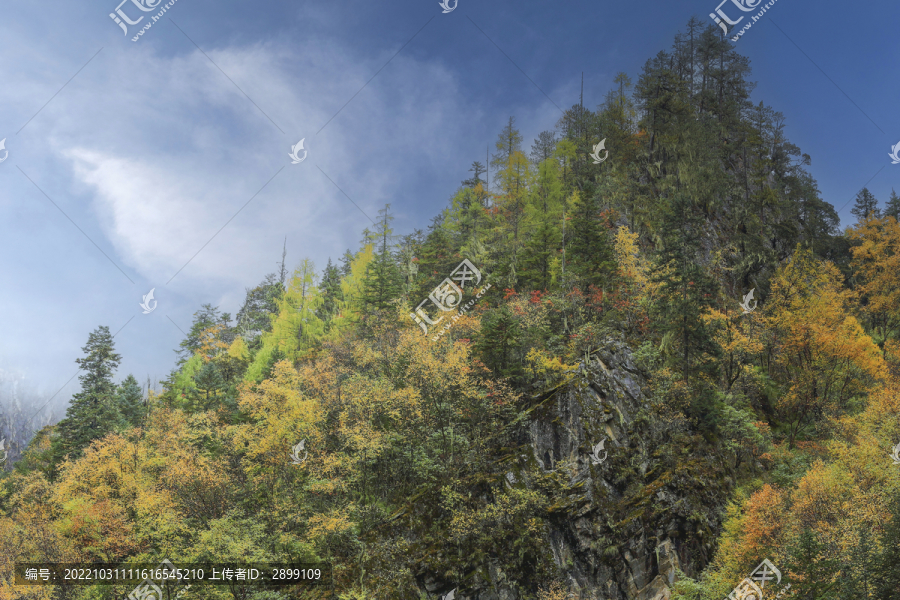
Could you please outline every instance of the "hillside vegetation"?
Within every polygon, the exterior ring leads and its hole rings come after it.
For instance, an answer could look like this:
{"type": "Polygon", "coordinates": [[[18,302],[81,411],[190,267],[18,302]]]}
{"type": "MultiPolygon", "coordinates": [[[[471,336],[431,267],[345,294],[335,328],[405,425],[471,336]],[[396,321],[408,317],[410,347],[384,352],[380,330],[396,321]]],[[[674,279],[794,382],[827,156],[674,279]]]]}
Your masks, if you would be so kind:
{"type": "MultiPolygon", "coordinates": [[[[105,325],[91,332],[83,351],[81,386],[63,420],[40,430],[0,482],[0,599],[119,598],[130,590],[119,587],[15,587],[10,578],[14,561],[103,562],[326,562],[333,564],[336,597],[345,600],[437,598],[457,587],[457,599],[632,598],[618,574],[597,590],[578,589],[568,564],[551,553],[550,534],[576,519],[573,480],[533,451],[535,424],[554,420],[547,407],[582,385],[601,351],[638,365],[641,411],[634,422],[609,416],[632,435],[606,449],[611,457],[605,481],[592,480],[591,497],[626,496],[627,511],[593,517],[597,546],[580,550],[615,574],[630,570],[625,544],[637,530],[652,531],[668,509],[657,498],[664,487],[691,527],[667,533],[678,553],[678,573],[665,593],[679,600],[721,600],[766,557],[791,585],[782,599],[900,599],[900,467],[889,456],[900,438],[900,199],[895,194],[882,205],[864,188],[855,201],[855,224],[841,232],[835,208],[823,199],[806,168],[812,159],[784,137],[786,117],[767,105],[750,101],[749,61],[715,30],[692,19],[669,51],[651,58],[634,81],[625,73],[595,111],[576,104],[526,149],[513,117],[498,136],[490,166],[477,162],[426,231],[397,234],[387,205],[354,250],[319,271],[308,259],[263,278],[234,317],[208,304],[199,309],[161,393],[144,393],[133,376],[113,382],[120,359],[105,325]],[[481,274],[463,288],[464,314],[421,305],[435,326],[410,315],[466,258],[481,274]],[[652,444],[638,433],[664,430],[652,444]]],[[[239,586],[190,589],[181,598],[319,598],[325,591],[255,592],[239,586]]]]}

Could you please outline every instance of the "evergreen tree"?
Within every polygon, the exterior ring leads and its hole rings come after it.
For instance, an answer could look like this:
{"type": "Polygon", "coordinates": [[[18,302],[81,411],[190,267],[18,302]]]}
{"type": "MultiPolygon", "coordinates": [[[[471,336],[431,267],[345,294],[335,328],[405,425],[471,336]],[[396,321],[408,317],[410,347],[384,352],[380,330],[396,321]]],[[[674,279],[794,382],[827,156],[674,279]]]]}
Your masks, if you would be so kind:
{"type": "Polygon", "coordinates": [[[412,234],[405,235],[401,239],[400,247],[398,251],[398,267],[400,271],[401,279],[401,293],[408,298],[418,276],[419,264],[418,254],[420,253],[424,240],[423,232],[417,228],[412,234]]]}
{"type": "Polygon", "coordinates": [[[389,214],[390,205],[379,211],[380,218],[373,236],[377,243],[373,262],[369,264],[366,272],[364,297],[366,305],[379,310],[387,309],[399,296],[401,292],[401,275],[394,258],[393,230],[389,227],[393,217],[389,214]]]}
{"type": "Polygon", "coordinates": [[[535,168],[539,167],[542,162],[553,157],[558,139],[556,133],[552,131],[542,131],[534,141],[531,148],[530,158],[535,168]]]}
{"type": "Polygon", "coordinates": [[[74,458],[80,457],[85,449],[91,442],[104,436],[115,428],[121,417],[115,405],[116,387],[111,378],[122,357],[115,353],[113,338],[107,326],[100,326],[90,334],[87,344],[82,349],[86,356],[75,361],[85,373],[79,377],[81,384],[81,391],[74,394],[65,418],[60,421],[56,428],[58,435],[54,441],[53,456],[53,472],[67,454],[74,458]]]}
{"type": "Polygon", "coordinates": [[[340,269],[340,274],[343,278],[351,274],[351,266],[355,258],[355,256],[348,248],[340,259],[341,263],[340,269]]]}
{"type": "Polygon", "coordinates": [[[851,210],[851,214],[857,218],[857,222],[861,222],[868,218],[881,218],[881,212],[878,206],[878,201],[870,191],[864,187],[857,195],[854,201],[854,206],[851,210]]]}
{"type": "Polygon", "coordinates": [[[273,273],[266,276],[265,280],[255,288],[246,290],[245,302],[237,314],[236,330],[244,339],[252,351],[259,348],[261,334],[271,330],[271,320],[273,315],[277,314],[277,302],[284,294],[284,284],[278,280],[278,275],[273,273]]]}
{"type": "Polygon", "coordinates": [[[194,382],[197,389],[203,394],[202,398],[202,410],[209,410],[217,397],[217,392],[225,387],[225,382],[219,370],[213,360],[205,363],[201,369],[194,375],[194,382]]]}
{"type": "Polygon", "coordinates": [[[203,332],[211,327],[225,323],[227,324],[226,318],[231,318],[227,313],[221,314],[217,307],[214,307],[210,304],[204,304],[199,311],[194,313],[194,318],[191,329],[186,339],[180,343],[180,350],[175,350],[179,355],[179,365],[187,361],[202,345],[202,339],[203,332]]]}
{"type": "Polygon", "coordinates": [[[713,340],[712,333],[702,317],[717,295],[716,285],[699,258],[702,250],[704,220],[702,214],[684,193],[675,191],[661,216],[668,227],[662,232],[662,248],[657,259],[663,267],[656,272],[653,279],[660,284],[661,297],[654,310],[656,323],[663,337],[665,347],[670,348],[670,357],[676,370],[681,372],[683,380],[686,384],[695,373],[714,371],[715,364],[711,359],[718,354],[718,349],[713,340]]]}
{"type": "Polygon", "coordinates": [[[877,591],[876,580],[876,562],[877,556],[872,541],[869,526],[859,528],[858,533],[860,542],[858,547],[851,557],[851,563],[841,570],[839,600],[875,600],[877,591]]]}
{"type": "Polygon", "coordinates": [[[433,219],[426,238],[421,247],[418,263],[418,275],[410,293],[410,303],[414,307],[427,297],[438,283],[447,277],[459,263],[459,247],[452,234],[451,227],[445,227],[446,215],[442,213],[433,219]]]}
{"type": "Polygon", "coordinates": [[[320,311],[320,318],[324,321],[328,322],[337,310],[337,302],[342,299],[341,286],[340,288],[341,274],[338,268],[334,266],[330,258],[329,259],[322,276],[320,287],[322,294],[323,302],[320,311]]]}
{"type": "Polygon", "coordinates": [[[526,207],[525,226],[530,233],[524,247],[520,277],[535,289],[549,290],[556,265],[559,261],[562,239],[563,190],[559,175],[559,166],[553,161],[545,161],[540,164],[538,176],[526,207]]]}
{"type": "Polygon", "coordinates": [[[502,377],[516,377],[522,374],[521,357],[517,355],[522,344],[520,339],[522,334],[520,320],[513,315],[508,305],[504,304],[498,308],[487,312],[482,319],[482,328],[478,339],[475,345],[476,349],[480,354],[485,365],[498,375],[502,377]]]}
{"type": "Polygon", "coordinates": [[[887,202],[884,212],[884,217],[893,217],[900,222],[900,196],[898,196],[893,188],[892,188],[890,197],[887,202]]]}
{"type": "Polygon", "coordinates": [[[139,426],[144,415],[145,408],[142,390],[134,375],[129,374],[116,390],[116,404],[124,425],[131,427],[139,426]]]}
{"type": "Polygon", "coordinates": [[[517,152],[521,152],[521,145],[523,138],[521,134],[515,125],[515,117],[510,116],[507,124],[498,136],[495,146],[497,153],[491,157],[490,166],[497,172],[508,167],[511,157],[517,152]]]}
{"type": "Polygon", "coordinates": [[[808,527],[803,529],[799,537],[789,550],[789,558],[786,564],[788,571],[796,576],[797,582],[792,582],[791,597],[800,600],[824,600],[830,596],[826,595],[836,586],[837,565],[836,561],[830,557],[826,546],[817,537],[808,527]]]}
{"type": "Polygon", "coordinates": [[[480,184],[485,185],[485,180],[481,179],[481,175],[486,172],[486,168],[481,162],[474,161],[469,171],[475,173],[472,177],[462,181],[461,184],[467,187],[474,188],[480,184]]]}
{"type": "Polygon", "coordinates": [[[574,275],[576,282],[586,291],[591,285],[602,289],[611,276],[615,266],[612,249],[607,230],[601,220],[600,200],[598,195],[575,193],[567,215],[566,233],[567,273],[574,275]]]}

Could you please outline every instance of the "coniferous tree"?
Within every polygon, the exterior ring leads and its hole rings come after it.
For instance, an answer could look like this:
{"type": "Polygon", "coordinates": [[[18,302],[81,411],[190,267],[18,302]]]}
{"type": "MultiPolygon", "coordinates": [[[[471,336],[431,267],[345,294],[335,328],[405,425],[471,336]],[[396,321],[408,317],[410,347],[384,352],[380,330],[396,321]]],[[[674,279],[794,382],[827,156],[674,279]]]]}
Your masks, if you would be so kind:
{"type": "Polygon", "coordinates": [[[864,187],[857,195],[854,201],[854,206],[851,210],[851,214],[857,218],[857,222],[861,222],[868,218],[881,218],[881,212],[878,206],[878,201],[870,191],[864,187]]]}
{"type": "Polygon", "coordinates": [[[787,571],[797,576],[798,581],[792,583],[791,597],[800,600],[825,600],[828,593],[836,587],[837,562],[829,555],[828,549],[808,527],[803,529],[799,537],[789,550],[789,558],[786,564],[787,571]]]}
{"type": "Polygon", "coordinates": [[[79,377],[81,384],[81,391],[74,394],[65,418],[60,421],[56,428],[58,436],[54,441],[53,456],[53,471],[68,453],[73,459],[81,456],[84,450],[91,442],[104,436],[115,428],[121,417],[115,404],[116,386],[111,379],[122,357],[115,352],[113,338],[107,326],[100,326],[90,334],[87,343],[82,349],[86,356],[75,361],[85,373],[79,377]]]}
{"type": "Polygon", "coordinates": [[[126,426],[135,427],[139,425],[144,415],[145,406],[143,400],[143,395],[141,387],[134,376],[129,374],[123,382],[118,386],[116,393],[116,403],[124,425],[126,426]]]}
{"type": "Polygon", "coordinates": [[[878,557],[875,551],[869,527],[865,526],[858,530],[859,540],[859,545],[851,558],[851,563],[847,565],[841,570],[839,599],[844,600],[875,600],[877,592],[877,571],[876,561],[878,557]]]}
{"type": "Polygon", "coordinates": [[[389,307],[393,301],[399,297],[401,292],[401,275],[396,263],[394,256],[395,245],[393,239],[393,231],[389,225],[393,218],[389,213],[390,205],[379,211],[380,218],[376,226],[376,230],[373,234],[373,239],[376,243],[374,259],[368,266],[366,273],[364,298],[367,305],[378,310],[383,310],[389,307]]]}
{"type": "Polygon", "coordinates": [[[711,369],[715,364],[710,360],[718,353],[710,329],[701,316],[711,305],[716,293],[714,281],[699,260],[702,247],[704,219],[692,201],[682,192],[675,191],[667,205],[662,219],[669,225],[663,233],[659,262],[662,267],[654,276],[655,281],[660,284],[661,298],[655,308],[655,317],[666,346],[672,349],[670,356],[676,364],[684,382],[688,382],[693,374],[711,369]]]}
{"type": "Polygon", "coordinates": [[[244,304],[238,312],[236,320],[236,330],[245,340],[252,351],[259,348],[261,334],[271,330],[271,320],[273,315],[277,314],[277,302],[284,294],[284,284],[278,279],[278,275],[273,273],[268,275],[262,283],[253,289],[247,289],[244,304]]]}
{"type": "Polygon", "coordinates": [[[521,375],[521,360],[516,355],[518,350],[521,346],[521,338],[522,333],[519,321],[505,303],[498,308],[487,312],[483,318],[481,333],[476,344],[476,350],[480,352],[483,362],[500,377],[515,377],[521,375]]]}
{"type": "Polygon", "coordinates": [[[485,166],[481,163],[477,161],[474,161],[469,171],[474,173],[473,176],[461,182],[465,187],[476,188],[479,184],[484,185],[486,181],[481,178],[481,174],[485,174],[486,170],[485,166]]]}
{"type": "Polygon", "coordinates": [[[340,259],[341,263],[339,270],[342,277],[350,275],[351,271],[351,266],[355,256],[348,248],[340,259]]]}
{"type": "Polygon", "coordinates": [[[203,410],[209,410],[217,397],[217,392],[225,387],[225,383],[219,370],[213,361],[209,361],[204,364],[200,371],[195,374],[194,381],[196,388],[201,392],[200,403],[203,410]]]}
{"type": "Polygon", "coordinates": [[[893,217],[900,222],[900,195],[899,197],[893,188],[892,188],[890,197],[887,202],[884,212],[884,216],[889,217],[893,217]]]}
{"type": "Polygon", "coordinates": [[[535,168],[536,168],[544,161],[552,157],[558,141],[556,133],[552,131],[542,131],[539,135],[533,142],[530,153],[530,158],[535,168]]]}
{"type": "Polygon", "coordinates": [[[490,165],[493,167],[495,173],[506,168],[509,164],[511,157],[517,152],[521,152],[521,145],[523,138],[521,134],[515,125],[515,117],[510,116],[507,124],[498,136],[495,146],[497,153],[491,157],[490,165]]]}
{"type": "Polygon", "coordinates": [[[204,304],[199,311],[194,313],[194,318],[191,329],[186,339],[180,343],[180,350],[175,350],[179,355],[179,365],[187,361],[202,345],[202,340],[203,332],[212,327],[223,324],[227,325],[227,322],[230,317],[227,313],[220,313],[218,307],[214,307],[210,304],[204,304]]]}
{"type": "Polygon", "coordinates": [[[329,258],[321,279],[320,285],[323,301],[320,311],[321,313],[320,318],[327,323],[336,312],[338,307],[337,302],[342,299],[341,286],[340,288],[341,274],[338,267],[334,266],[330,258],[329,258]]]}
{"type": "Polygon", "coordinates": [[[530,234],[524,246],[519,276],[535,289],[548,290],[556,273],[559,269],[562,234],[561,230],[564,204],[563,191],[559,175],[559,167],[553,160],[546,160],[539,165],[539,172],[525,211],[525,225],[530,234]]]}
{"type": "Polygon", "coordinates": [[[576,281],[585,291],[592,285],[601,290],[608,281],[614,269],[613,253],[607,230],[602,221],[599,195],[586,193],[582,195],[577,193],[573,197],[567,215],[566,232],[567,272],[573,275],[576,281]]]}

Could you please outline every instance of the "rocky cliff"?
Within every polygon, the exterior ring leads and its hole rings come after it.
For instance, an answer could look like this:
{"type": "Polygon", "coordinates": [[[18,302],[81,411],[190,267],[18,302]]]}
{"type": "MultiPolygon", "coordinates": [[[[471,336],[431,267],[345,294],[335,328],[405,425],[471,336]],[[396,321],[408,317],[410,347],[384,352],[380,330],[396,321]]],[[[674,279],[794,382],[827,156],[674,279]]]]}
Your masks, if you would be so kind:
{"type": "MultiPolygon", "coordinates": [[[[517,469],[507,474],[509,485],[531,485],[540,478],[552,478],[558,483],[557,494],[546,523],[552,558],[567,582],[569,598],[581,600],[668,600],[677,569],[692,575],[700,571],[710,560],[731,481],[712,443],[695,433],[691,423],[675,408],[655,399],[629,348],[622,342],[609,340],[582,363],[566,383],[538,397],[527,432],[533,456],[523,456],[517,469]]],[[[521,597],[499,567],[491,570],[492,586],[469,597],[479,600],[517,600],[521,597]]]]}

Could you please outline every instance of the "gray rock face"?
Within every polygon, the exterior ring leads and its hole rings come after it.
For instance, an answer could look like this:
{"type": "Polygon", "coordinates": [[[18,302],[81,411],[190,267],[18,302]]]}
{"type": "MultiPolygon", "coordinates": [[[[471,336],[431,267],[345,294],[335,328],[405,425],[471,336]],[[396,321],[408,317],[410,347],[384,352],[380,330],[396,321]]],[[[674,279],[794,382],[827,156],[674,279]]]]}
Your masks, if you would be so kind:
{"type": "MultiPolygon", "coordinates": [[[[673,484],[677,477],[666,473],[648,438],[664,438],[668,434],[652,422],[634,423],[639,411],[650,403],[643,390],[647,385],[624,343],[610,340],[591,356],[589,364],[581,364],[574,379],[546,400],[546,411],[534,414],[528,432],[534,457],[528,457],[532,472],[561,474],[571,492],[567,506],[558,509],[548,527],[549,551],[567,582],[572,600],[669,600],[677,568],[691,575],[701,569],[712,548],[697,545],[703,534],[690,518],[698,505],[687,493],[673,484]],[[593,449],[605,438],[604,446],[591,460],[593,449]]],[[[491,569],[491,590],[457,592],[457,598],[466,600],[521,600],[514,587],[499,569],[491,569]]],[[[527,471],[507,474],[508,485],[529,483],[527,471]]],[[[717,507],[707,507],[707,523],[713,528],[717,507]]],[[[711,503],[710,496],[703,497],[704,503],[711,503]]]]}

